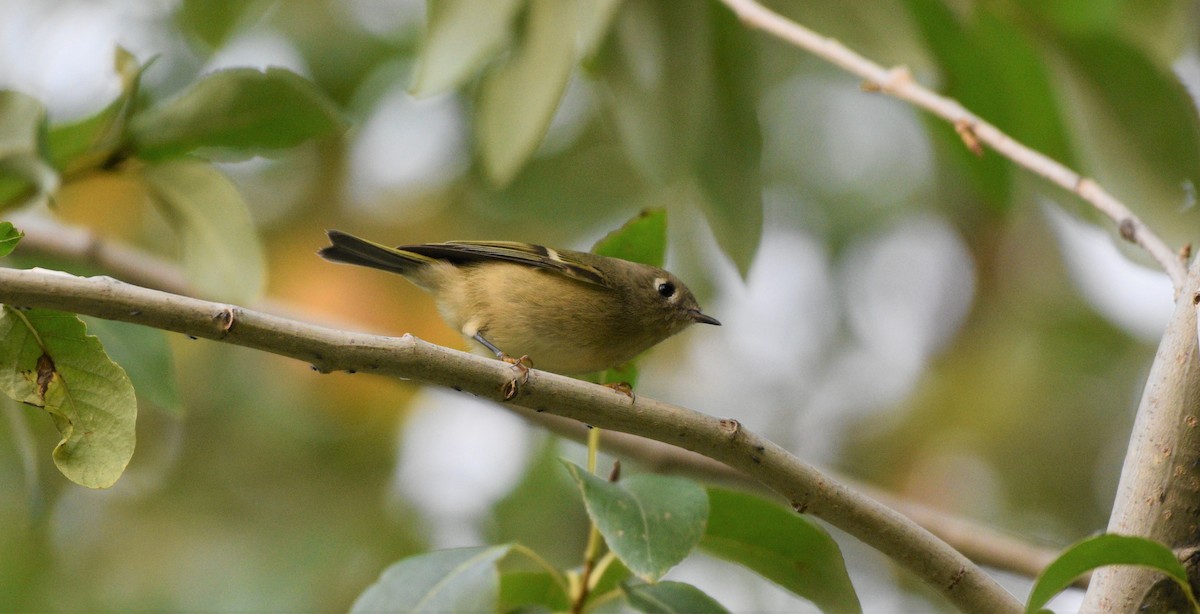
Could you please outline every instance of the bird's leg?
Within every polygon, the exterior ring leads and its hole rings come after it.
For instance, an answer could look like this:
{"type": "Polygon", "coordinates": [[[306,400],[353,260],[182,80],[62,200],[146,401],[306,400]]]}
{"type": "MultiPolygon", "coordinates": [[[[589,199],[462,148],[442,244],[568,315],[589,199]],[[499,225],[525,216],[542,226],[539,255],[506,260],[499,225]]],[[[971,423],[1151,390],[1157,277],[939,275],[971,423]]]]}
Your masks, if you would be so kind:
{"type": "Polygon", "coordinates": [[[504,399],[508,400],[516,396],[519,386],[525,384],[529,378],[529,372],[534,364],[528,355],[524,355],[519,358],[513,358],[486,339],[480,332],[476,332],[471,337],[480,343],[495,354],[498,359],[511,364],[518,374],[512,381],[505,385],[503,392],[504,399]]]}

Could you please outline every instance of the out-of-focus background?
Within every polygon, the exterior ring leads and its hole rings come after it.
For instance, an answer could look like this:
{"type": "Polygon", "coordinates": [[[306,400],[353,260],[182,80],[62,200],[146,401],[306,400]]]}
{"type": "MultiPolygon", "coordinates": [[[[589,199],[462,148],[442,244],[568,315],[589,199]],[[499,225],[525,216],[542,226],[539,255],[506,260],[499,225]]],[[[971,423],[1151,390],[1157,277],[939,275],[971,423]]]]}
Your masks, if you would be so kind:
{"type": "MultiPolygon", "coordinates": [[[[505,238],[583,250],[647,206],[669,210],[669,267],[687,281],[723,327],[695,327],[654,349],[643,361],[638,393],[739,420],[815,464],[1055,549],[1104,528],[1141,386],[1173,298],[1166,277],[1114,241],[1115,231],[1072,198],[987,152],[979,159],[966,152],[952,130],[896,101],[861,90],[859,81],[760,33],[743,33],[752,62],[713,69],[745,72],[756,94],[735,100],[757,118],[761,149],[762,238],[728,250],[727,229],[692,185],[662,180],[631,145],[620,94],[600,60],[576,67],[539,150],[505,186],[480,166],[473,126],[478,84],[422,99],[410,95],[427,8],[417,0],[208,1],[18,0],[0,3],[0,85],[38,97],[55,123],[94,114],[120,92],[111,57],[118,43],[147,63],[143,86],[157,100],[218,68],[283,66],[307,77],[339,104],[350,130],[273,157],[220,165],[244,195],[267,251],[269,303],[309,320],[466,347],[437,316],[431,299],[398,277],[329,264],[314,256],[330,227],[393,243],[505,238]]],[[[58,438],[50,419],[31,408],[6,407],[0,439],[0,610],[343,611],[388,563],[425,549],[519,540],[563,567],[577,564],[587,535],[583,508],[556,457],[582,458],[582,447],[550,437],[503,410],[460,394],[365,375],[317,374],[306,364],[215,343],[169,338],[181,404],[177,411],[141,398],[136,456],[116,487],[96,492],[69,483],[54,470],[48,453],[58,438]],[[21,451],[32,445],[40,462],[29,467],[21,451]]],[[[1200,20],[1195,2],[1085,2],[890,0],[866,4],[785,0],[771,6],[885,64],[906,64],[919,80],[952,95],[1014,135],[1097,177],[1176,245],[1195,236],[1196,121],[1190,96],[1200,85],[1200,20]],[[1145,152],[1167,148],[1167,161],[1145,152]]],[[[119,176],[101,175],[68,185],[53,207],[56,219],[149,249],[172,249],[141,194],[119,176]]],[[[915,581],[852,539],[838,535],[866,611],[905,611],[944,607],[915,581]]],[[[675,571],[735,610],[795,610],[807,606],[744,571],[697,555],[675,571]]],[[[605,47],[635,44],[639,28],[685,33],[695,23],[662,19],[647,0],[621,2],[605,47]]],[[[655,59],[681,37],[668,34],[666,47],[625,48],[651,85],[677,66],[655,59]]],[[[725,9],[705,0],[680,0],[700,16],[725,9]]],[[[1004,582],[1023,598],[1029,581],[1005,575],[1004,582]]],[[[678,118],[657,118],[669,133],[678,118]]]]}

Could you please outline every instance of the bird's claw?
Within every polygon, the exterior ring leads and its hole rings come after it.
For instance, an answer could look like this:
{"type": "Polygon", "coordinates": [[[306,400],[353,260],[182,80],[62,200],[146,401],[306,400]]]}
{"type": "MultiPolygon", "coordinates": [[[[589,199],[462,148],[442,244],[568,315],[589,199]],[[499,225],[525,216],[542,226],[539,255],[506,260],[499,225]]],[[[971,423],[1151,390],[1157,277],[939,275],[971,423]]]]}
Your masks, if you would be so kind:
{"type": "Polygon", "coordinates": [[[614,382],[603,384],[603,385],[619,393],[623,394],[634,401],[635,397],[632,386],[627,382],[614,382]]]}
{"type": "Polygon", "coordinates": [[[502,389],[502,394],[505,401],[510,400],[518,394],[520,386],[528,382],[529,378],[529,373],[533,366],[533,362],[528,355],[524,355],[519,358],[514,358],[503,354],[499,359],[510,364],[518,372],[513,379],[506,383],[502,389]]]}

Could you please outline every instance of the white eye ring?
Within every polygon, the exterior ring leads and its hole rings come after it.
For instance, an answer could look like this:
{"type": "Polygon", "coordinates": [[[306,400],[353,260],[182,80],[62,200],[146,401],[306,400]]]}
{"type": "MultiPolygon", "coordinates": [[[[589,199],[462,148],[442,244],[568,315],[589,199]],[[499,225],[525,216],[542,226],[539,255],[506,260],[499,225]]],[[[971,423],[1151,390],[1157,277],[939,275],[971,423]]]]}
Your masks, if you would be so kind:
{"type": "Polygon", "coordinates": [[[662,278],[656,278],[654,281],[654,286],[658,294],[662,297],[671,300],[676,296],[677,290],[676,285],[668,279],[662,278]]]}

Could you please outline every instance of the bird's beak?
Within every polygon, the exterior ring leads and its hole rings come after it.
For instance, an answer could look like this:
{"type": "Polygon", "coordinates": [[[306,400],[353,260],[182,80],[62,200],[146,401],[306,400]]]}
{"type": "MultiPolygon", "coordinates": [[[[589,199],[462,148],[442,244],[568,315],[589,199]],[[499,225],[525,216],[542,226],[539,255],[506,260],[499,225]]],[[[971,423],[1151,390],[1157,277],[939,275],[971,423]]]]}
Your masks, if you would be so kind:
{"type": "Polygon", "coordinates": [[[689,311],[689,315],[693,322],[720,326],[722,324],[717,319],[702,313],[699,309],[694,309],[689,311]]]}

